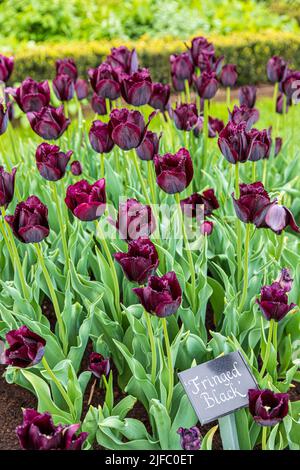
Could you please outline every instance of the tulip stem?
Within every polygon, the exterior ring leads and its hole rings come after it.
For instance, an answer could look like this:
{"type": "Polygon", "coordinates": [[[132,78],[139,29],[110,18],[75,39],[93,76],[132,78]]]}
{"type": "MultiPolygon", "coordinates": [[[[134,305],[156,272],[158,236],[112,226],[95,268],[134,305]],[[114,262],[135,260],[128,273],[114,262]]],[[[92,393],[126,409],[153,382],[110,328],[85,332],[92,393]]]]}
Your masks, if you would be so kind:
{"type": "Polygon", "coordinates": [[[263,426],[262,429],[262,450],[267,450],[267,426],[263,426]]]}
{"type": "Polygon", "coordinates": [[[105,100],[106,106],[106,111],[108,116],[110,115],[111,109],[110,101],[107,97],[105,100]]]}
{"type": "Polygon", "coordinates": [[[263,378],[269,360],[271,347],[272,339],[274,324],[275,323],[273,319],[271,319],[269,325],[269,331],[268,336],[266,349],[265,356],[264,356],[262,368],[260,372],[260,377],[263,378]]]}
{"type": "Polygon", "coordinates": [[[252,181],[253,183],[256,182],[256,162],[252,162],[252,181]]]}
{"type": "Polygon", "coordinates": [[[66,335],[65,328],[61,314],[58,301],[53,284],[45,263],[42,251],[38,243],[35,243],[35,247],[38,260],[42,270],[50,295],[59,328],[59,335],[62,342],[64,355],[67,355],[68,345],[66,335]]]}
{"type": "Polygon", "coordinates": [[[148,178],[150,186],[151,198],[152,198],[152,202],[155,206],[157,204],[156,197],[155,186],[155,182],[153,170],[153,161],[149,160],[151,161],[147,161],[148,174],[148,178]]]}
{"type": "MultiPolygon", "coordinates": [[[[242,239],[241,222],[240,220],[237,216],[236,222],[237,244],[237,281],[238,289],[241,279],[241,275],[242,255],[242,242],[241,237],[242,239]]],[[[238,161],[235,165],[235,195],[236,199],[238,199],[240,195],[239,184],[239,165],[238,161]]]]}
{"type": "Polygon", "coordinates": [[[168,334],[166,318],[162,318],[162,322],[164,334],[165,343],[167,355],[168,365],[169,385],[167,401],[167,410],[170,411],[172,403],[173,390],[174,384],[174,379],[173,368],[171,350],[169,338],[168,334]]]}
{"type": "Polygon", "coordinates": [[[263,158],[263,172],[262,181],[264,186],[266,185],[267,173],[267,161],[269,161],[265,158],[264,160],[263,158]]]}
{"type": "Polygon", "coordinates": [[[243,289],[240,303],[239,308],[239,312],[241,313],[245,303],[247,295],[248,285],[248,281],[249,261],[249,250],[250,238],[251,230],[251,226],[248,222],[248,224],[246,224],[246,236],[245,240],[244,259],[244,276],[243,289]]]}
{"type": "Polygon", "coordinates": [[[14,266],[14,255],[11,247],[10,244],[6,230],[0,217],[0,230],[6,245],[9,252],[10,258],[11,258],[12,266],[14,266]]]}
{"type": "Polygon", "coordinates": [[[277,342],[278,326],[278,324],[275,320],[274,322],[273,327],[273,344],[276,356],[276,366],[277,364],[277,347],[278,349],[277,342]]]}
{"type": "Polygon", "coordinates": [[[204,99],[204,111],[203,130],[203,169],[206,170],[207,157],[208,137],[208,109],[209,101],[206,99],[204,99]]]}
{"type": "Polygon", "coordinates": [[[137,174],[138,178],[139,178],[142,189],[147,205],[149,205],[151,208],[151,203],[146,186],[145,181],[141,172],[141,171],[137,155],[136,154],[134,150],[132,153],[132,155],[134,164],[137,174]]]}
{"type": "Polygon", "coordinates": [[[60,203],[58,196],[56,184],[58,183],[54,182],[53,187],[53,195],[57,210],[57,213],[60,229],[62,241],[64,255],[65,261],[65,269],[68,274],[69,268],[69,258],[68,247],[67,243],[65,230],[62,215],[60,203]]]}
{"type": "Polygon", "coordinates": [[[105,158],[104,153],[102,153],[100,154],[101,166],[101,178],[104,178],[105,176],[105,158]]]}
{"type": "Polygon", "coordinates": [[[185,80],[184,85],[185,83],[185,88],[186,102],[189,103],[191,102],[190,91],[189,83],[188,80],[185,80]]]}
{"type": "Polygon", "coordinates": [[[227,87],[226,88],[226,100],[227,108],[230,109],[231,101],[231,90],[229,86],[227,87]]]}
{"type": "Polygon", "coordinates": [[[156,351],[155,340],[152,327],[151,316],[148,312],[145,311],[145,315],[150,344],[151,350],[151,382],[155,387],[156,375],[157,360],[156,351]]]}
{"type": "Polygon", "coordinates": [[[73,404],[64,388],[61,383],[57,378],[56,376],[50,367],[45,357],[46,356],[43,356],[42,361],[42,363],[45,369],[57,387],[68,406],[73,419],[77,420],[76,419],[76,412],[73,404]]]}
{"type": "MultiPolygon", "coordinates": [[[[279,84],[277,81],[274,86],[273,99],[273,111],[275,114],[276,117],[277,100],[279,84]]],[[[275,128],[275,133],[274,137],[276,137],[276,130],[275,128]]]]}

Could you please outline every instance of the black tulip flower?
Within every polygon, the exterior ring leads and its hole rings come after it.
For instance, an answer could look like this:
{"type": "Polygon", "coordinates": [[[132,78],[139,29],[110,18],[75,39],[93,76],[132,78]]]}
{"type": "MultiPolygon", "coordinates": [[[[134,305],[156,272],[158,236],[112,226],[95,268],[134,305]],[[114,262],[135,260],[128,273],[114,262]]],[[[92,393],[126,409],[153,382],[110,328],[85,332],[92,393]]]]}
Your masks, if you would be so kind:
{"type": "Polygon", "coordinates": [[[66,59],[60,59],[56,61],[56,75],[68,75],[72,80],[75,83],[77,79],[78,75],[77,67],[74,60],[69,58],[64,58],[66,59]]]}
{"type": "Polygon", "coordinates": [[[168,153],[164,155],[158,155],[154,156],[154,161],[157,183],[162,190],[169,194],[179,193],[189,186],[192,180],[194,172],[192,160],[189,153],[185,148],[181,148],[177,153],[173,154],[168,153]]]}
{"type": "Polygon", "coordinates": [[[280,152],[282,147],[283,142],[281,137],[276,137],[275,140],[275,145],[274,154],[275,158],[280,152]]]}
{"type": "MultiPolygon", "coordinates": [[[[224,128],[224,122],[220,119],[209,116],[208,121],[208,137],[211,138],[215,138],[224,128]]],[[[199,137],[199,136],[203,131],[203,126],[204,120],[203,116],[199,116],[197,124],[194,129],[194,133],[195,137],[199,137]]]]}
{"type": "Polygon", "coordinates": [[[55,108],[51,106],[47,106],[42,108],[39,112],[31,112],[26,114],[30,123],[31,127],[38,135],[46,140],[58,139],[66,130],[70,123],[70,119],[66,118],[64,114],[64,110],[62,106],[55,108]]]}
{"type": "Polygon", "coordinates": [[[128,253],[119,252],[114,254],[115,260],[119,263],[122,268],[124,273],[129,281],[138,283],[139,284],[144,284],[147,280],[149,276],[154,274],[159,264],[159,260],[157,251],[153,243],[147,238],[139,238],[135,240],[128,242],[128,253]]]}
{"type": "Polygon", "coordinates": [[[92,87],[95,92],[99,97],[106,98],[112,101],[116,99],[120,96],[121,91],[120,90],[119,75],[117,71],[108,63],[104,62],[94,69],[89,69],[88,73],[90,81],[92,87]]]}
{"type": "Polygon", "coordinates": [[[111,49],[111,53],[107,57],[106,62],[119,71],[124,73],[131,74],[138,70],[138,59],[137,54],[135,49],[130,50],[125,46],[119,46],[121,47],[111,49]]]}
{"type": "Polygon", "coordinates": [[[70,158],[74,151],[69,151],[65,153],[60,150],[59,146],[53,145],[46,143],[42,143],[37,147],[35,156],[36,158],[36,163],[38,170],[42,177],[49,181],[57,181],[63,178],[65,174],[67,165],[68,165],[70,158]]]}
{"type": "Polygon", "coordinates": [[[282,421],[283,419],[288,413],[289,395],[285,393],[275,393],[270,390],[266,389],[267,390],[250,389],[248,393],[249,397],[249,410],[254,419],[256,423],[262,426],[273,426],[282,421]]]}
{"type": "Polygon", "coordinates": [[[214,189],[211,188],[206,190],[201,194],[197,193],[193,193],[192,195],[180,201],[181,208],[186,215],[190,217],[197,217],[198,214],[200,214],[200,208],[203,207],[205,216],[209,216],[212,215],[213,211],[219,208],[219,204],[217,199],[215,195],[214,189]]]}
{"type": "Polygon", "coordinates": [[[235,199],[232,193],[234,207],[236,214],[241,221],[245,223],[254,223],[261,213],[263,209],[270,206],[271,203],[270,198],[262,183],[260,182],[249,184],[239,184],[240,191],[240,195],[239,199],[235,199]]]}
{"type": "Polygon", "coordinates": [[[127,241],[135,240],[141,237],[148,237],[155,231],[156,223],[150,206],[144,205],[139,202],[135,199],[131,198],[126,201],[119,204],[118,216],[116,221],[110,220],[110,221],[117,229],[121,238],[127,241]]]}
{"type": "Polygon", "coordinates": [[[221,84],[225,87],[233,87],[236,83],[238,76],[236,65],[232,64],[227,64],[225,65],[224,65],[221,72],[220,79],[221,84]]]}
{"type": "Polygon", "coordinates": [[[152,108],[157,109],[163,112],[166,110],[169,103],[170,95],[170,85],[167,84],[165,85],[161,83],[152,83],[152,90],[150,98],[148,103],[152,108]]]}
{"type": "Polygon", "coordinates": [[[122,109],[114,109],[110,114],[110,125],[112,129],[112,139],[116,145],[117,145],[123,150],[128,150],[139,147],[143,140],[146,134],[149,123],[155,115],[155,111],[149,116],[147,124],[146,125],[142,115],[139,111],[129,110],[124,108],[122,109]]]}
{"type": "Polygon", "coordinates": [[[0,135],[2,135],[7,129],[9,118],[9,109],[7,106],[6,110],[1,102],[0,105],[0,135]]]}
{"type": "Polygon", "coordinates": [[[107,114],[106,99],[100,96],[99,96],[95,93],[94,92],[91,101],[91,106],[94,112],[99,115],[105,115],[107,114]]]}
{"type": "Polygon", "coordinates": [[[15,367],[24,368],[33,366],[39,363],[44,355],[46,341],[38,335],[30,330],[27,326],[24,325],[17,329],[9,331],[6,335],[6,340],[9,346],[2,354],[1,359],[2,364],[10,365],[15,367]]]}
{"type": "Polygon", "coordinates": [[[265,129],[260,131],[256,129],[251,129],[249,132],[250,139],[252,142],[248,156],[248,161],[257,161],[262,159],[269,158],[272,144],[272,138],[271,140],[270,130],[265,129]]]}
{"type": "Polygon", "coordinates": [[[89,132],[89,138],[92,148],[98,153],[108,153],[113,149],[114,145],[111,134],[112,132],[110,123],[104,123],[99,120],[95,120],[97,121],[93,121],[91,128],[89,132]]]}
{"type": "Polygon", "coordinates": [[[292,290],[293,282],[293,278],[291,277],[291,273],[290,269],[286,268],[283,268],[281,271],[280,275],[278,277],[277,281],[282,289],[286,292],[288,292],[292,290]]]}
{"type": "Polygon", "coordinates": [[[246,162],[251,151],[251,147],[253,142],[253,138],[251,138],[249,134],[246,130],[246,123],[242,122],[237,125],[230,121],[228,123],[220,133],[218,140],[218,144],[221,151],[226,160],[235,165],[238,162],[246,162]]]}
{"type": "Polygon", "coordinates": [[[289,209],[284,206],[278,204],[276,200],[271,203],[269,207],[265,207],[257,219],[256,218],[255,224],[257,228],[270,228],[274,232],[279,235],[289,226],[294,232],[300,233],[300,229],[296,223],[294,217],[292,213],[289,209]]]}
{"type": "Polygon", "coordinates": [[[199,450],[201,446],[201,434],[199,430],[196,426],[194,426],[190,428],[189,429],[180,427],[177,431],[177,434],[181,435],[180,436],[180,444],[183,450],[187,450],[192,451],[199,450]]]}
{"type": "Polygon", "coordinates": [[[17,204],[14,215],[5,216],[5,220],[10,226],[16,238],[23,243],[39,243],[49,235],[48,210],[46,206],[35,196],[29,196],[26,201],[23,201],[17,204]]]}
{"type": "Polygon", "coordinates": [[[186,79],[190,84],[194,70],[194,66],[191,60],[189,53],[183,51],[183,53],[176,55],[175,54],[170,56],[171,72],[172,76],[176,77],[176,79],[184,82],[186,79]]]}
{"type": "Polygon", "coordinates": [[[281,83],[281,89],[286,96],[288,101],[291,102],[294,97],[296,101],[297,100],[299,96],[300,82],[300,71],[288,71],[285,78],[281,83]]]}
{"type": "Polygon", "coordinates": [[[172,109],[171,113],[175,123],[177,129],[185,131],[191,131],[196,125],[198,121],[198,117],[197,108],[193,102],[189,104],[176,104],[176,108],[172,109]]]}
{"type": "Polygon", "coordinates": [[[132,289],[139,299],[146,311],[158,317],[163,318],[176,313],[181,304],[182,298],[182,291],[175,272],[169,272],[161,277],[153,275],[149,277],[148,284],[144,287],[134,288],[132,289]]]}
{"type": "Polygon", "coordinates": [[[82,432],[78,434],[76,434],[79,429],[81,425],[79,423],[63,426],[62,433],[62,437],[61,450],[73,450],[77,451],[82,450],[82,447],[84,443],[88,436],[88,432],[82,432]]]}
{"type": "Polygon", "coordinates": [[[243,122],[247,123],[246,124],[246,131],[250,130],[253,125],[259,120],[259,112],[257,109],[253,108],[249,108],[245,105],[242,105],[239,107],[235,105],[232,112],[229,111],[229,120],[233,122],[233,123],[237,125],[243,122]]]}
{"type": "Polygon", "coordinates": [[[151,96],[152,90],[152,81],[148,69],[141,69],[131,75],[123,74],[120,75],[121,85],[121,90],[122,96],[127,103],[136,106],[140,106],[144,105],[148,103],[151,96]]]}
{"type": "Polygon", "coordinates": [[[245,105],[249,108],[253,108],[255,104],[256,100],[256,87],[254,86],[244,86],[240,88],[238,93],[240,105],[245,105]]]}
{"type": "Polygon", "coordinates": [[[50,102],[50,90],[49,86],[48,81],[38,82],[29,77],[24,80],[18,88],[7,88],[5,91],[13,97],[22,111],[26,113],[34,111],[40,111],[44,106],[48,106],[50,102]]]}
{"type": "Polygon", "coordinates": [[[267,64],[267,75],[269,80],[273,83],[280,82],[284,80],[286,76],[287,72],[287,64],[285,60],[282,57],[278,56],[272,56],[274,57],[270,58],[267,64]]]}
{"type": "Polygon", "coordinates": [[[288,296],[285,289],[279,282],[274,282],[270,285],[262,286],[261,292],[260,299],[256,299],[256,303],[258,304],[261,311],[267,320],[273,320],[277,322],[281,321],[288,313],[291,310],[297,305],[293,303],[288,304],[288,296]]]}
{"type": "Polygon", "coordinates": [[[215,52],[215,50],[213,44],[208,42],[206,38],[204,37],[197,37],[192,39],[191,47],[189,50],[191,57],[195,66],[201,69],[200,65],[209,60],[209,57],[214,56],[215,52]]]}
{"type": "Polygon", "coordinates": [[[18,168],[13,168],[11,172],[12,173],[9,173],[5,171],[3,166],[0,166],[0,210],[2,206],[6,209],[11,201],[12,201],[14,195],[15,181],[15,176],[17,169],[18,168]]]}
{"type": "Polygon", "coordinates": [[[52,85],[53,83],[53,90],[57,98],[61,101],[69,101],[73,98],[75,90],[75,88],[73,80],[69,76],[65,74],[66,75],[57,75],[54,79],[52,85]]]}
{"type": "Polygon", "coordinates": [[[103,178],[91,185],[85,180],[79,181],[73,185],[70,185],[67,189],[65,201],[66,205],[71,211],[75,217],[82,221],[92,221],[101,217],[105,211],[106,205],[105,178],[103,178]]]}
{"type": "Polygon", "coordinates": [[[204,71],[200,76],[194,76],[194,82],[198,93],[201,98],[209,100],[213,98],[215,95],[217,91],[219,83],[215,72],[204,71]]]}
{"type": "Polygon", "coordinates": [[[12,57],[7,57],[3,55],[0,55],[0,81],[6,83],[9,79],[13,70],[14,64],[14,58],[12,57]]]}
{"type": "Polygon", "coordinates": [[[80,162],[76,160],[72,162],[70,167],[71,169],[71,173],[75,176],[79,176],[81,175],[83,170],[82,171],[82,166],[80,162]]]}
{"type": "Polygon", "coordinates": [[[154,156],[155,155],[159,153],[159,143],[161,138],[161,134],[159,135],[150,131],[147,131],[144,139],[140,146],[136,148],[136,152],[138,156],[141,160],[147,160],[145,161],[153,160],[154,156]]]}
{"type": "Polygon", "coordinates": [[[104,356],[96,352],[92,352],[89,356],[89,363],[88,370],[92,372],[94,376],[100,379],[104,376],[108,376],[110,371],[110,362],[109,358],[104,358],[104,356]]]}
{"type": "Polygon", "coordinates": [[[83,79],[77,79],[77,80],[75,83],[75,90],[78,100],[82,100],[88,97],[89,89],[87,81],[83,79]]]}
{"type": "Polygon", "coordinates": [[[284,94],[283,93],[279,93],[276,103],[276,112],[279,114],[285,114],[289,111],[288,110],[292,103],[292,100],[287,98],[286,97],[286,101],[284,98],[284,94]],[[285,100],[285,104],[284,106],[284,102],[285,100]]]}

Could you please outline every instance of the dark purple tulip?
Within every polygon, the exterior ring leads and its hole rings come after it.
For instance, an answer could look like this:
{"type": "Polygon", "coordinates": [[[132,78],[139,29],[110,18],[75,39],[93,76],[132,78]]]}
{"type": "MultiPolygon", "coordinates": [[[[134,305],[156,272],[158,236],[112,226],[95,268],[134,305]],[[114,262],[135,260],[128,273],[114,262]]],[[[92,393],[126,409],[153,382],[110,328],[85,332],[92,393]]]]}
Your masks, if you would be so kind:
{"type": "Polygon", "coordinates": [[[13,70],[14,64],[14,58],[12,57],[7,57],[3,55],[0,55],[0,81],[5,83],[8,81],[13,70]]]}
{"type": "Polygon", "coordinates": [[[2,135],[6,130],[8,125],[9,115],[9,110],[8,108],[4,109],[4,107],[2,103],[0,103],[0,135],[2,135]]]}
{"type": "Polygon", "coordinates": [[[9,331],[6,335],[6,340],[9,345],[9,348],[5,349],[1,357],[2,364],[10,365],[16,367],[23,368],[30,367],[39,363],[42,359],[45,349],[46,341],[23,325],[16,330],[9,331]]]}
{"type": "Polygon", "coordinates": [[[242,105],[239,107],[235,104],[232,112],[229,111],[229,120],[233,122],[233,123],[237,125],[241,123],[242,122],[246,122],[246,130],[249,131],[252,126],[258,121],[259,117],[259,112],[257,109],[253,108],[249,108],[245,105],[242,105]]]}
{"type": "MultiPolygon", "coordinates": [[[[215,138],[224,128],[224,123],[223,121],[213,117],[209,116],[208,121],[208,137],[211,138],[215,138]]],[[[203,131],[203,123],[204,119],[203,116],[199,116],[197,124],[194,129],[194,134],[197,138],[203,131]]]]}
{"type": "Polygon", "coordinates": [[[200,208],[204,205],[204,216],[210,216],[214,210],[219,209],[219,204],[214,192],[214,189],[211,188],[206,190],[202,194],[194,193],[190,196],[185,199],[181,200],[180,204],[183,211],[187,216],[192,217],[197,217],[197,215],[201,213],[200,208]]]}
{"type": "Polygon", "coordinates": [[[80,424],[75,424],[64,426],[59,423],[57,427],[54,424],[51,416],[48,412],[40,413],[33,409],[23,409],[23,423],[16,428],[16,433],[20,443],[21,449],[26,450],[81,450],[82,446],[88,435],[88,433],[82,432],[77,437],[76,433],[80,427],[80,424]]]}
{"type": "Polygon", "coordinates": [[[285,111],[284,108],[284,94],[282,93],[280,93],[277,98],[276,107],[276,112],[279,114],[286,114],[288,111],[290,105],[291,107],[292,102],[291,99],[286,98],[285,111]]]}
{"type": "Polygon", "coordinates": [[[12,201],[14,194],[15,180],[15,176],[17,169],[18,168],[13,168],[11,172],[12,173],[9,173],[5,171],[3,166],[0,166],[0,210],[2,206],[6,209],[11,201],[12,201]]]}
{"type": "Polygon", "coordinates": [[[193,39],[191,44],[191,48],[189,49],[191,57],[195,66],[200,67],[203,62],[207,61],[209,57],[214,56],[215,52],[215,50],[213,44],[208,42],[206,38],[204,37],[197,37],[193,39]]]}
{"type": "Polygon", "coordinates": [[[212,221],[209,221],[205,220],[205,221],[201,223],[200,227],[200,231],[202,235],[205,235],[210,236],[213,231],[214,225],[212,221]]]}
{"type": "Polygon", "coordinates": [[[102,378],[102,376],[108,376],[108,375],[110,371],[110,362],[109,358],[105,358],[100,354],[96,352],[92,352],[89,356],[89,363],[88,370],[92,372],[98,379],[102,378]]]}
{"type": "Polygon", "coordinates": [[[300,79],[300,71],[288,71],[286,77],[281,83],[281,88],[283,92],[286,96],[289,101],[294,99],[295,101],[299,99],[300,79]]]}
{"type": "Polygon", "coordinates": [[[87,98],[89,90],[88,84],[86,80],[82,79],[77,79],[76,83],[75,84],[75,90],[78,100],[82,100],[86,98],[87,98]]]}
{"type": "Polygon", "coordinates": [[[291,273],[290,269],[287,268],[283,268],[276,282],[279,283],[280,287],[286,292],[287,292],[291,291],[293,284],[293,278],[291,277],[291,273]]]}
{"type": "Polygon", "coordinates": [[[219,83],[215,72],[208,72],[204,71],[200,76],[194,76],[194,81],[197,91],[199,95],[202,99],[212,99],[215,95],[217,91],[219,83]]]}
{"type": "Polygon", "coordinates": [[[104,123],[100,120],[92,121],[92,125],[89,132],[89,138],[92,148],[98,153],[109,153],[112,149],[114,147],[114,143],[111,136],[111,128],[110,124],[104,123]]]}
{"type": "Polygon", "coordinates": [[[170,56],[171,71],[171,75],[175,77],[176,77],[177,80],[183,81],[188,80],[186,81],[191,82],[193,73],[194,71],[194,66],[192,62],[191,61],[189,53],[185,52],[178,54],[179,55],[174,54],[170,56]]]}
{"type": "Polygon", "coordinates": [[[46,140],[58,139],[66,130],[70,123],[70,119],[66,118],[64,114],[63,106],[56,108],[50,106],[44,107],[38,112],[31,112],[26,114],[30,123],[31,127],[38,135],[46,140]]]}
{"type": "Polygon", "coordinates": [[[137,295],[141,303],[146,311],[162,318],[169,316],[176,313],[181,304],[182,298],[182,293],[180,285],[176,276],[175,272],[169,272],[161,277],[157,276],[150,276],[146,287],[132,288],[133,292],[137,295]]]}
{"type": "MultiPolygon", "coordinates": [[[[171,77],[172,84],[175,91],[180,92],[181,92],[185,91],[185,81],[183,80],[178,79],[175,75],[172,74],[171,77]]],[[[190,81],[189,79],[189,86],[191,86],[192,82],[192,78],[190,81]]]]}
{"type": "Polygon", "coordinates": [[[186,131],[190,131],[194,128],[197,123],[198,119],[197,108],[193,102],[189,104],[176,104],[176,108],[172,109],[171,113],[175,123],[176,127],[180,130],[186,131]]]}
{"type": "Polygon", "coordinates": [[[138,60],[136,50],[134,49],[130,51],[126,46],[119,46],[121,47],[111,49],[111,54],[107,56],[106,62],[116,69],[120,71],[128,74],[132,74],[138,70],[138,60]]]}
{"type": "Polygon", "coordinates": [[[284,417],[288,414],[289,395],[285,393],[275,393],[268,389],[264,390],[254,389],[250,389],[248,393],[249,397],[249,410],[254,419],[256,423],[262,426],[273,426],[282,421],[284,417]]]}
{"type": "Polygon", "coordinates": [[[192,160],[189,153],[185,148],[181,148],[177,153],[173,154],[168,153],[162,156],[158,155],[154,156],[154,162],[158,185],[168,194],[180,193],[189,185],[192,180],[194,172],[192,160]]]}
{"type": "Polygon", "coordinates": [[[300,233],[300,229],[297,225],[295,221],[294,217],[290,210],[284,206],[278,205],[276,199],[270,206],[264,209],[256,222],[256,226],[259,228],[269,228],[277,234],[280,235],[284,229],[285,229],[289,226],[294,232],[300,233]]]}
{"type": "Polygon", "coordinates": [[[123,74],[120,75],[121,85],[121,90],[122,96],[127,103],[136,106],[140,106],[144,105],[148,103],[151,96],[152,90],[152,81],[148,69],[141,69],[131,75],[123,74]]]}
{"type": "Polygon", "coordinates": [[[270,58],[267,64],[267,75],[269,80],[273,83],[280,82],[284,80],[287,72],[287,64],[283,58],[278,56],[272,56],[274,57],[270,58]]]}
{"type": "Polygon", "coordinates": [[[50,102],[50,90],[48,82],[46,80],[42,82],[37,82],[30,77],[26,78],[18,88],[7,88],[6,91],[8,93],[13,97],[22,111],[26,113],[34,111],[40,111],[44,106],[48,106],[50,102]]]}
{"type": "Polygon", "coordinates": [[[53,145],[46,143],[41,143],[37,148],[35,156],[36,158],[36,163],[38,170],[42,177],[49,181],[55,181],[59,180],[64,177],[68,163],[73,152],[74,151],[69,151],[65,153],[60,150],[59,146],[53,145]]]}
{"type": "Polygon", "coordinates": [[[248,159],[250,161],[257,161],[262,159],[269,158],[272,144],[272,138],[271,140],[270,130],[266,130],[266,129],[259,131],[257,129],[253,129],[249,131],[250,140],[252,140],[251,148],[249,152],[248,159]]]}
{"type": "Polygon", "coordinates": [[[218,140],[218,144],[221,151],[224,156],[230,163],[235,164],[238,162],[244,163],[243,162],[247,161],[250,152],[253,141],[253,139],[246,130],[246,123],[242,122],[237,125],[230,121],[228,123],[220,133],[218,140]]]}
{"type": "Polygon", "coordinates": [[[282,147],[282,144],[283,142],[281,137],[276,137],[275,140],[275,145],[274,154],[275,158],[280,152],[282,147]]]}
{"type": "Polygon", "coordinates": [[[262,183],[260,182],[249,184],[240,184],[240,195],[239,199],[235,199],[232,193],[234,207],[236,214],[241,221],[245,223],[254,223],[261,213],[263,209],[270,206],[271,201],[269,196],[262,183]]]}
{"type": "Polygon", "coordinates": [[[199,430],[196,426],[194,426],[190,428],[189,429],[180,427],[177,431],[177,434],[181,435],[180,436],[180,444],[183,450],[188,450],[190,451],[199,450],[201,446],[201,434],[199,430]]]}
{"type": "Polygon", "coordinates": [[[67,189],[65,201],[66,205],[70,209],[74,216],[83,221],[92,221],[101,217],[105,210],[106,204],[105,179],[103,178],[91,185],[85,180],[79,181],[73,185],[70,185],[67,189]]]}
{"type": "Polygon", "coordinates": [[[249,108],[253,108],[255,104],[256,100],[256,87],[254,86],[244,86],[240,88],[238,93],[240,105],[245,105],[249,108]]]}
{"type": "Polygon", "coordinates": [[[157,109],[161,111],[165,111],[169,102],[170,96],[170,85],[164,85],[161,83],[152,83],[152,92],[148,104],[155,109],[157,109]]]}
{"type": "Polygon", "coordinates": [[[82,166],[80,162],[76,160],[72,162],[70,168],[71,168],[71,172],[74,176],[78,176],[82,174],[82,166]]]}
{"type": "Polygon", "coordinates": [[[284,290],[279,282],[273,282],[271,285],[263,286],[261,290],[261,295],[260,300],[256,299],[256,302],[259,306],[261,311],[267,320],[273,319],[274,321],[278,322],[284,318],[288,313],[291,310],[297,305],[293,303],[289,304],[288,301],[288,297],[285,288],[284,290]]]}
{"type": "Polygon", "coordinates": [[[228,65],[224,65],[221,72],[220,79],[221,84],[225,87],[233,87],[236,83],[238,77],[236,65],[232,64],[226,64],[228,65]]]}
{"type": "Polygon", "coordinates": [[[77,79],[78,75],[77,67],[73,59],[67,58],[63,59],[60,59],[56,61],[56,75],[68,75],[72,80],[75,83],[77,79]]]}
{"type": "Polygon", "coordinates": [[[23,201],[17,204],[14,215],[5,216],[5,220],[10,226],[17,239],[24,243],[39,243],[49,235],[48,210],[46,206],[35,196],[29,196],[26,201],[23,201]]]}
{"type": "Polygon", "coordinates": [[[105,115],[107,114],[106,99],[100,96],[99,96],[95,93],[94,92],[91,101],[91,105],[94,112],[99,115],[105,115]]]}
{"type": "Polygon", "coordinates": [[[136,240],[130,241],[128,245],[128,252],[126,253],[119,252],[114,254],[114,258],[120,265],[129,281],[138,283],[139,284],[144,284],[150,275],[153,275],[157,268],[159,263],[158,255],[154,244],[147,238],[139,238],[136,240]]]}
{"type": "Polygon", "coordinates": [[[154,111],[149,117],[146,125],[142,115],[139,111],[129,110],[124,108],[122,109],[114,109],[110,114],[110,124],[112,128],[112,139],[116,145],[117,145],[123,150],[129,150],[133,148],[137,148],[142,142],[146,134],[148,126],[155,114],[154,111]]]}
{"type": "Polygon", "coordinates": [[[124,202],[120,202],[118,216],[115,222],[111,220],[110,221],[117,229],[121,238],[127,241],[135,240],[141,237],[148,237],[155,231],[156,223],[150,206],[144,205],[139,202],[135,199],[131,198],[124,202]]]}
{"type": "Polygon", "coordinates": [[[119,76],[116,70],[112,66],[105,62],[94,69],[89,69],[88,73],[91,85],[96,94],[100,97],[109,99],[110,101],[117,99],[120,95],[120,91],[119,76]]]}
{"type": "Polygon", "coordinates": [[[57,75],[53,80],[52,85],[53,83],[53,89],[56,96],[60,101],[69,101],[73,98],[75,90],[75,88],[73,80],[67,75],[57,75]]]}
{"type": "Polygon", "coordinates": [[[218,57],[214,55],[207,55],[203,54],[200,61],[199,66],[201,73],[205,71],[205,72],[210,73],[215,73],[218,78],[220,76],[223,65],[224,60],[224,56],[218,57]]]}
{"type": "Polygon", "coordinates": [[[136,152],[138,156],[141,160],[153,160],[154,156],[155,155],[159,153],[159,142],[161,137],[161,133],[159,136],[157,134],[150,131],[147,131],[144,139],[140,146],[136,148],[136,152]]]}

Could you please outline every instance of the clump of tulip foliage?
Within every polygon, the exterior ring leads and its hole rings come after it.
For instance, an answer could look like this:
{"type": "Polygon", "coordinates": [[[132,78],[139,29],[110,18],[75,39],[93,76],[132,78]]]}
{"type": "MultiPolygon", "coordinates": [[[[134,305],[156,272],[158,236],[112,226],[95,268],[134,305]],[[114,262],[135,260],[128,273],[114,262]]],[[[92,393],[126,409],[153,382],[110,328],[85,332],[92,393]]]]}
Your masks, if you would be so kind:
{"type": "Polygon", "coordinates": [[[238,90],[238,101],[232,99],[231,89],[238,83],[238,69],[217,56],[213,44],[203,37],[194,38],[184,53],[170,56],[170,69],[174,98],[169,84],[152,82],[151,72],[141,66],[136,51],[123,47],[113,48],[104,62],[81,77],[72,58],[58,60],[52,77],[39,83],[29,76],[17,87],[13,87],[13,58],[0,56],[3,99],[0,105],[1,162],[0,171],[0,313],[1,358],[7,382],[25,387],[37,396],[37,409],[23,409],[23,421],[15,430],[22,449],[63,450],[92,449],[96,443],[107,449],[188,450],[211,449],[216,426],[204,434],[176,373],[231,351],[242,351],[259,386],[249,391],[249,407],[235,413],[239,449],[299,449],[299,402],[291,392],[300,377],[298,369],[300,321],[299,183],[299,156],[295,126],[300,72],[292,70],[282,57],[272,57],[267,65],[267,77],[274,86],[272,107],[260,109],[255,87],[250,84],[238,90]],[[148,415],[149,427],[126,416],[139,401],[148,415]],[[14,119],[15,113],[33,129],[29,139],[23,139],[14,119]],[[220,87],[226,90],[226,103],[214,103],[220,87]],[[118,386],[126,396],[115,403],[113,389],[118,386]],[[103,406],[95,398],[96,386],[101,388],[103,406]],[[86,399],[91,407],[83,415],[83,404],[86,399]],[[83,360],[89,350],[88,364],[83,360]]]}

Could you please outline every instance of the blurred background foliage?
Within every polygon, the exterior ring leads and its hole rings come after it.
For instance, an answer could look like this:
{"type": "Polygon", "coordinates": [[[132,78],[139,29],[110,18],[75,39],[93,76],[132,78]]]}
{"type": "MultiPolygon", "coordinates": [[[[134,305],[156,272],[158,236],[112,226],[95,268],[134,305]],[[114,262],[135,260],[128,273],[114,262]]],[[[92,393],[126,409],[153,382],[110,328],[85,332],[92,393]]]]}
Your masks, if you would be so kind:
{"type": "Polygon", "coordinates": [[[298,32],[300,20],[300,0],[170,0],[166,2],[158,0],[0,0],[0,44],[16,48],[19,43],[32,42],[79,40],[89,41],[114,38],[127,39],[136,39],[146,35],[158,37],[170,36],[183,39],[189,37],[195,33],[228,35],[233,32],[249,32],[253,33],[271,30],[280,31],[298,32]]]}

